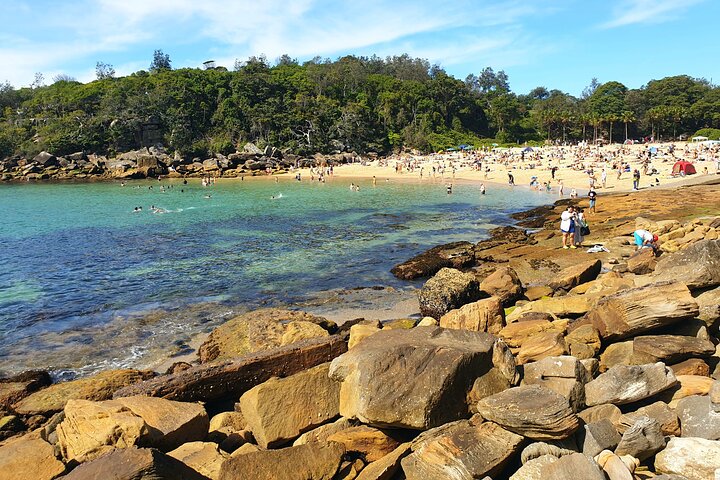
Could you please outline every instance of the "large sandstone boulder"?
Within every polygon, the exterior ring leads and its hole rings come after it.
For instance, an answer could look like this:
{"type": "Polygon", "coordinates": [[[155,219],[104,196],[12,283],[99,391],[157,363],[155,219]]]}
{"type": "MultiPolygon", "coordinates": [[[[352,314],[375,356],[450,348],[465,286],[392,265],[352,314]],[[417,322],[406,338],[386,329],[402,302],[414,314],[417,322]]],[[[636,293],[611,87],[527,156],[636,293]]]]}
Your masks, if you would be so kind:
{"type": "Polygon", "coordinates": [[[531,320],[511,323],[507,325],[499,332],[498,336],[504,340],[511,348],[518,349],[526,342],[538,335],[544,333],[564,333],[567,326],[567,321],[561,320],[552,322],[544,319],[538,320],[531,320]]]}
{"type": "Polygon", "coordinates": [[[444,328],[450,328],[486,332],[494,334],[498,334],[504,325],[504,310],[501,302],[498,297],[492,297],[464,305],[460,308],[449,311],[440,318],[439,325],[444,328]]]}
{"type": "Polygon", "coordinates": [[[182,462],[199,473],[212,480],[218,480],[221,464],[231,456],[224,452],[214,443],[197,441],[186,443],[168,453],[169,456],[182,462]]]}
{"type": "Polygon", "coordinates": [[[52,480],[65,472],[65,465],[55,457],[53,446],[43,440],[31,435],[11,441],[0,447],[0,477],[4,480],[52,480]]]}
{"type": "Polygon", "coordinates": [[[652,396],[677,384],[677,379],[670,369],[660,362],[659,362],[654,364],[631,366],[620,365],[613,367],[590,382],[586,384],[585,389],[586,405],[593,406],[608,403],[619,405],[635,402],[652,396]]]}
{"type": "Polygon", "coordinates": [[[480,299],[481,295],[476,277],[470,273],[464,273],[458,270],[450,268],[443,268],[423,285],[418,294],[421,314],[438,319],[451,310],[480,299]]]}
{"type": "Polygon", "coordinates": [[[310,338],[328,336],[328,329],[333,329],[334,324],[321,317],[303,312],[271,308],[249,312],[235,317],[213,330],[198,351],[201,363],[219,360],[225,360],[291,343],[293,330],[296,334],[294,341],[310,338]],[[297,331],[298,325],[294,322],[303,322],[301,335],[297,331]]]}
{"type": "Polygon", "coordinates": [[[14,411],[24,415],[31,415],[40,414],[45,415],[62,410],[70,399],[76,399],[93,400],[97,401],[112,398],[114,392],[124,387],[152,377],[154,373],[134,370],[125,369],[104,371],[90,377],[55,384],[29,395],[13,406],[14,411]]]}
{"type": "Polygon", "coordinates": [[[538,362],[526,364],[524,367],[523,384],[530,385],[540,385],[556,392],[568,399],[575,413],[583,408],[585,399],[585,384],[588,376],[584,366],[579,360],[571,356],[546,357],[538,362]]]}
{"type": "Polygon", "coordinates": [[[79,466],[66,476],[62,480],[207,480],[208,477],[204,476],[180,461],[155,449],[139,448],[132,447],[114,450],[94,460],[79,466]]]}
{"type": "Polygon", "coordinates": [[[568,354],[568,348],[562,333],[549,331],[538,334],[530,338],[523,343],[517,352],[516,360],[518,364],[524,364],[550,357],[562,356],[568,354]]]}
{"type": "Polygon", "coordinates": [[[666,444],[664,436],[662,433],[660,424],[656,420],[649,417],[640,417],[631,427],[624,432],[615,452],[618,456],[629,455],[642,461],[651,457],[664,448],[666,444]]]}
{"type": "Polygon", "coordinates": [[[693,290],[712,287],[720,285],[720,240],[702,240],[678,252],[663,256],[658,262],[654,274],[656,281],[674,281],[683,283],[693,290]]]}
{"type": "Polygon", "coordinates": [[[655,251],[651,248],[644,248],[638,251],[637,251],[627,259],[627,265],[628,271],[637,275],[642,275],[652,273],[656,267],[657,261],[655,251]]]}
{"type": "Polygon", "coordinates": [[[119,399],[96,402],[84,400],[70,400],[65,408],[65,418],[57,427],[58,443],[63,456],[66,460],[86,461],[99,456],[115,448],[126,448],[132,446],[152,446],[166,451],[174,449],[186,442],[203,440],[208,432],[209,421],[203,405],[177,402],[151,397],[127,397],[119,399]]]}
{"type": "Polygon", "coordinates": [[[581,284],[594,280],[600,274],[602,263],[599,259],[593,259],[566,268],[556,274],[554,279],[549,283],[549,287],[555,290],[561,290],[568,291],[581,284]]]}
{"type": "Polygon", "coordinates": [[[680,399],[677,405],[676,411],[681,423],[681,431],[683,437],[693,437],[702,438],[710,440],[720,440],[720,412],[717,404],[713,405],[710,397],[694,395],[680,399]]]}
{"type": "Polygon", "coordinates": [[[656,455],[654,465],[658,473],[682,475],[693,480],[715,480],[720,469],[720,441],[715,441],[698,438],[675,438],[670,439],[665,449],[656,455]]]}
{"type": "Polygon", "coordinates": [[[361,426],[353,427],[334,433],[327,438],[327,442],[336,442],[344,445],[346,452],[358,455],[366,462],[370,463],[379,460],[394,451],[400,444],[399,438],[403,435],[397,430],[383,430],[363,425],[361,426]]]}
{"type": "Polygon", "coordinates": [[[243,415],[258,444],[264,448],[280,446],[287,443],[301,434],[331,420],[339,414],[339,397],[340,383],[328,378],[329,364],[323,364],[285,378],[273,378],[251,389],[243,394],[239,401],[243,415]]]}
{"type": "Polygon", "coordinates": [[[539,385],[530,385],[512,388],[500,393],[482,399],[477,406],[478,412],[485,418],[498,424],[511,431],[530,438],[539,439],[561,439],[566,438],[576,431],[579,426],[579,422],[567,399],[554,391],[539,385]]]}
{"type": "Polygon", "coordinates": [[[568,455],[562,457],[556,461],[545,465],[541,470],[541,479],[564,480],[606,480],[606,477],[599,465],[592,459],[580,453],[568,455]]]}
{"type": "Polygon", "coordinates": [[[345,447],[338,443],[318,444],[318,442],[275,450],[257,451],[235,456],[224,462],[220,470],[218,480],[228,480],[249,479],[256,480],[275,480],[279,479],[288,480],[332,480],[341,462],[345,447]]]}
{"type": "Polygon", "coordinates": [[[662,433],[667,436],[680,436],[680,425],[678,417],[674,410],[669,408],[667,404],[661,401],[657,401],[649,405],[641,407],[633,412],[627,412],[620,417],[617,426],[618,432],[623,433],[634,425],[640,418],[645,417],[651,418],[658,422],[662,433]]]}
{"type": "Polygon", "coordinates": [[[511,456],[516,453],[523,441],[522,437],[489,422],[482,423],[479,418],[454,422],[425,432],[413,442],[412,448],[413,452],[402,460],[402,467],[407,480],[468,480],[497,475],[511,456]]]}
{"type": "Polygon", "coordinates": [[[515,364],[504,343],[488,333],[430,327],[417,327],[409,331],[393,330],[378,332],[332,362],[330,369],[331,377],[342,382],[340,393],[340,413],[345,417],[358,419],[364,423],[376,426],[388,426],[418,429],[428,429],[467,416],[469,411],[466,397],[477,379],[491,372],[500,374],[512,382],[515,378],[515,364]]]}
{"type": "Polygon", "coordinates": [[[435,274],[442,268],[463,268],[472,264],[475,260],[473,250],[474,245],[469,242],[455,242],[450,244],[440,245],[432,248],[392,268],[390,272],[398,278],[406,280],[410,280],[423,277],[429,277],[435,274]]]}
{"type": "Polygon", "coordinates": [[[358,480],[388,480],[394,478],[395,474],[400,470],[401,460],[410,453],[410,446],[412,445],[408,442],[400,445],[392,452],[380,459],[367,465],[356,478],[358,480]]]}
{"type": "Polygon", "coordinates": [[[325,443],[330,436],[338,432],[357,426],[359,422],[342,417],[333,422],[325,424],[320,426],[301,435],[293,442],[293,446],[314,442],[325,443]]]}
{"type": "Polygon", "coordinates": [[[591,310],[598,301],[600,297],[593,295],[566,295],[566,296],[542,298],[514,308],[512,312],[508,313],[506,320],[508,323],[515,322],[525,315],[536,312],[551,314],[560,317],[570,317],[575,318],[586,313],[591,310]]]}
{"type": "Polygon", "coordinates": [[[565,338],[566,343],[570,354],[579,359],[586,359],[593,358],[600,351],[601,345],[601,340],[599,332],[593,325],[583,325],[570,332],[565,338]]]}
{"type": "Polygon", "coordinates": [[[329,361],[347,351],[347,333],[310,339],[260,352],[230,361],[199,365],[174,373],[163,375],[119,390],[113,394],[115,398],[137,395],[153,396],[188,402],[198,401],[211,402],[234,400],[251,388],[264,382],[273,376],[285,377],[329,361]]]}
{"type": "Polygon", "coordinates": [[[523,286],[516,272],[511,267],[499,267],[480,283],[480,290],[488,295],[499,298],[503,305],[509,305],[519,298],[523,295],[523,286]]]}
{"type": "Polygon", "coordinates": [[[691,357],[708,357],[715,353],[715,346],[710,341],[695,337],[675,335],[647,335],[633,338],[633,346],[632,363],[639,364],[654,363],[660,361],[667,363],[676,363],[691,357]]]}
{"type": "Polygon", "coordinates": [[[602,299],[585,315],[584,319],[578,322],[578,326],[586,323],[590,323],[597,328],[604,340],[613,341],[631,336],[651,330],[655,328],[676,323],[686,319],[694,318],[699,312],[698,306],[685,285],[680,283],[659,283],[633,289],[625,290],[602,299]]]}

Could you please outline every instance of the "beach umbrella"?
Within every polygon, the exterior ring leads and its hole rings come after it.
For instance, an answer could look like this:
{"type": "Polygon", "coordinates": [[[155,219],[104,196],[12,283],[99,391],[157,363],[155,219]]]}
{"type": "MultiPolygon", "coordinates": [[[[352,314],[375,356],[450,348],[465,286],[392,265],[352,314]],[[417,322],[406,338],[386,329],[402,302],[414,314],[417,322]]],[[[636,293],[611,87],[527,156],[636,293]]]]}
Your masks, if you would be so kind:
{"type": "Polygon", "coordinates": [[[533,148],[531,147],[527,147],[522,150],[524,152],[532,152],[533,150],[533,148]]]}

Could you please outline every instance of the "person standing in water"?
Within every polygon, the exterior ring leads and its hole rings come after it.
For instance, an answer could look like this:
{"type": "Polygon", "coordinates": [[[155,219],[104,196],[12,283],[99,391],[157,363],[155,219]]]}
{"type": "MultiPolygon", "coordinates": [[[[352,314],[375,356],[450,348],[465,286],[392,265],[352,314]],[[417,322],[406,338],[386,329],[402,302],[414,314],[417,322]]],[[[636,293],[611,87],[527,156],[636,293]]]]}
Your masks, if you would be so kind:
{"type": "Polygon", "coordinates": [[[480,191],[481,195],[485,195],[486,193],[486,189],[483,182],[482,184],[481,182],[480,187],[480,191]]]}

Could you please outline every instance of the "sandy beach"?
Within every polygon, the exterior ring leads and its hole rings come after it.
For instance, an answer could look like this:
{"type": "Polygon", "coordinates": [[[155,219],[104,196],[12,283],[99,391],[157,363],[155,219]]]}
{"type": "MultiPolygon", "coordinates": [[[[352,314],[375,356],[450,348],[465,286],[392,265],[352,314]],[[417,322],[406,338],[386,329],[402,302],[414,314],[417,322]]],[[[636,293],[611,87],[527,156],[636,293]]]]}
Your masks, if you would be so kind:
{"type": "MultiPolygon", "coordinates": [[[[366,162],[335,166],[333,170],[333,180],[359,178],[370,179],[375,177],[378,182],[404,180],[411,180],[445,185],[464,182],[484,183],[488,189],[495,184],[508,185],[510,173],[514,178],[514,184],[519,187],[530,187],[535,178],[539,185],[534,187],[546,191],[545,182],[549,182],[552,193],[559,197],[570,197],[574,188],[579,196],[589,191],[592,176],[594,187],[598,194],[633,191],[633,170],[638,169],[641,174],[639,189],[674,187],[682,185],[701,183],[717,174],[716,160],[718,156],[717,148],[712,151],[698,144],[680,142],[660,144],[593,146],[584,149],[574,146],[533,148],[524,152],[524,148],[495,149],[491,152],[468,153],[464,152],[454,152],[426,155],[403,154],[366,162]],[[690,161],[696,168],[697,174],[684,176],[672,175],[673,164],[680,160],[690,161]],[[619,176],[613,166],[619,164],[630,165],[630,171],[625,171],[619,176]],[[657,149],[650,162],[646,162],[648,148],[657,149]],[[603,170],[606,174],[606,180],[603,186],[603,170]],[[555,166],[556,171],[553,179],[552,170],[555,166]]],[[[294,177],[299,171],[303,180],[318,180],[318,171],[306,168],[282,175],[286,177],[294,177]]]]}

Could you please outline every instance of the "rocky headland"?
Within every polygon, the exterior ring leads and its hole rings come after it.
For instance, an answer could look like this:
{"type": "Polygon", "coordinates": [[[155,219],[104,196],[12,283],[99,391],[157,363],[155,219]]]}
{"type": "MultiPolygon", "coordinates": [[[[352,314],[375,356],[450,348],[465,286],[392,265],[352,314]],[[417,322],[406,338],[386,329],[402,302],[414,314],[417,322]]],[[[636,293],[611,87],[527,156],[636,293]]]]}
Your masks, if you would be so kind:
{"type": "Polygon", "coordinates": [[[0,381],[1,420],[0,479],[297,479],[388,480],[392,479],[633,480],[713,480],[720,474],[720,252],[720,187],[717,183],[599,197],[597,213],[588,216],[592,233],[581,250],[560,249],[558,214],[571,202],[583,205],[587,200],[566,200],[514,216],[519,226],[501,228],[479,243],[461,242],[437,247],[393,268],[396,277],[427,279],[417,295],[423,319],[401,319],[388,322],[359,318],[340,325],[309,313],[272,308],[246,313],[216,328],[199,349],[196,362],[175,364],[166,372],[116,370],[53,385],[46,372],[30,372],[0,381]],[[636,253],[630,235],[639,226],[658,234],[663,244],[657,256],[649,248],[636,253]],[[602,244],[608,251],[586,252],[593,243],[602,244]]]}
{"type": "Polygon", "coordinates": [[[58,180],[80,180],[137,179],[162,177],[235,177],[259,175],[270,173],[286,173],[290,167],[309,167],[328,164],[342,164],[351,162],[357,158],[356,154],[350,153],[327,155],[317,154],[310,157],[305,157],[283,152],[273,148],[260,149],[248,142],[241,151],[227,155],[217,154],[207,158],[187,158],[168,154],[163,147],[148,147],[111,156],[80,152],[58,157],[50,152],[42,152],[32,158],[10,157],[0,161],[0,181],[58,180]]]}

